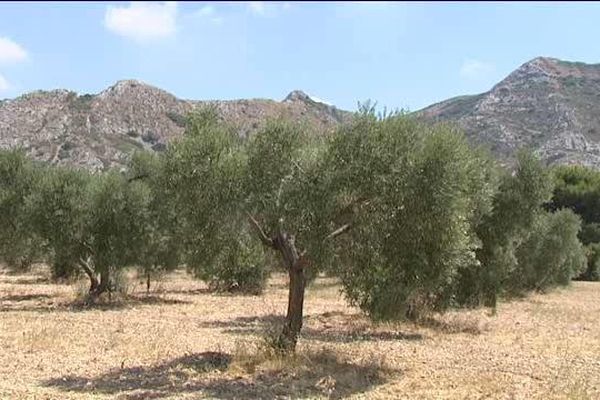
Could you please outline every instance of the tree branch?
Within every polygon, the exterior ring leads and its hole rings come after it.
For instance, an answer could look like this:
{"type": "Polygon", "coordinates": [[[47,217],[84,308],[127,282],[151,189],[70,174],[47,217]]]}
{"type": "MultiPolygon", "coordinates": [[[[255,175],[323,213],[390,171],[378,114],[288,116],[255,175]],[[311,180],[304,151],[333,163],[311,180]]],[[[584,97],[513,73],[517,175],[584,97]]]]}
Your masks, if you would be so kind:
{"type": "Polygon", "coordinates": [[[348,223],[335,230],[325,237],[324,241],[332,239],[346,232],[351,229],[352,225],[353,224],[348,223]]]}
{"type": "Polygon", "coordinates": [[[292,160],[292,162],[297,169],[305,175],[307,175],[306,173],[295,160],[292,160]]]}
{"type": "Polygon", "coordinates": [[[93,269],[90,265],[89,263],[89,259],[87,260],[86,260],[81,257],[80,256],[79,263],[79,264],[87,275],[90,277],[96,276],[95,275],[95,273],[93,269]]]}
{"type": "Polygon", "coordinates": [[[82,246],[92,255],[96,254],[89,244],[82,240],[77,240],[81,246],[82,246]]]}
{"type": "Polygon", "coordinates": [[[144,179],[149,177],[150,176],[148,173],[144,173],[144,174],[137,175],[133,177],[128,178],[127,181],[129,183],[133,182],[134,181],[144,179]]]}
{"type": "Polygon", "coordinates": [[[247,213],[248,218],[254,228],[260,239],[264,245],[275,249],[275,245],[272,239],[268,237],[254,217],[249,213],[247,213]]]}

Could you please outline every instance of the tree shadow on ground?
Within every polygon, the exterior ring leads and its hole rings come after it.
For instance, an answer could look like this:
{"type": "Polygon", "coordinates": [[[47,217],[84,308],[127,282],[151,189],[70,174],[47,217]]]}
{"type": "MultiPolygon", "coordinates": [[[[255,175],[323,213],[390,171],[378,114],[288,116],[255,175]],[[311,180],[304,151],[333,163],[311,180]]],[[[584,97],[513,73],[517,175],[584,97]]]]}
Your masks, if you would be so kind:
{"type": "Polygon", "coordinates": [[[310,397],[341,398],[364,392],[377,385],[384,383],[392,371],[375,364],[363,366],[341,361],[332,353],[323,352],[312,356],[301,364],[272,369],[258,369],[249,374],[240,374],[228,370],[232,360],[232,355],[218,352],[205,352],[185,356],[154,366],[116,369],[96,377],[68,376],[60,377],[43,382],[43,386],[59,388],[65,391],[111,395],[130,400],[139,399],[156,399],[199,392],[210,398],[225,399],[290,398],[294,399],[310,397]]]}
{"type": "MultiPolygon", "coordinates": [[[[397,330],[375,330],[367,325],[362,325],[351,327],[343,323],[333,324],[330,325],[334,327],[314,327],[306,326],[302,329],[301,338],[314,341],[330,343],[348,343],[366,341],[388,341],[403,340],[412,341],[423,340],[424,336],[419,333],[402,332],[397,330]]],[[[253,317],[240,317],[230,320],[226,320],[210,321],[202,323],[202,327],[213,328],[222,328],[224,333],[240,335],[251,335],[264,334],[283,325],[284,321],[284,317],[280,315],[270,314],[266,315],[253,317]]],[[[344,317],[349,317],[342,313],[326,313],[322,315],[306,316],[304,321],[309,323],[311,319],[325,319],[329,316],[344,317]]]]}
{"type": "Polygon", "coordinates": [[[0,312],[43,312],[47,313],[76,312],[83,312],[99,310],[104,311],[115,311],[129,309],[139,306],[152,305],[173,305],[190,304],[193,302],[184,300],[166,298],[159,296],[145,296],[130,295],[123,299],[113,300],[104,300],[96,302],[91,302],[85,299],[80,299],[73,302],[60,302],[56,303],[51,301],[45,304],[41,301],[55,298],[55,296],[44,294],[31,294],[29,295],[20,295],[6,296],[0,299],[0,312]],[[11,304],[6,304],[6,302],[11,302],[11,304]]]}
{"type": "Polygon", "coordinates": [[[108,311],[128,309],[143,305],[174,305],[191,304],[192,302],[186,300],[167,298],[161,296],[139,295],[130,295],[114,299],[91,301],[88,297],[71,303],[68,307],[70,311],[81,312],[96,310],[108,311]]]}
{"type": "Polygon", "coordinates": [[[476,317],[472,317],[459,315],[452,318],[443,318],[439,316],[423,318],[415,323],[419,326],[427,328],[446,334],[460,334],[479,335],[488,330],[488,324],[476,317]]]}
{"type": "Polygon", "coordinates": [[[207,288],[203,288],[185,289],[165,289],[161,288],[156,290],[156,293],[165,294],[173,294],[190,295],[209,294],[213,293],[207,288]]]}
{"type": "MultiPolygon", "coordinates": [[[[28,285],[43,284],[47,284],[51,283],[50,279],[40,276],[31,276],[29,277],[23,277],[15,279],[3,280],[2,279],[2,283],[6,284],[19,285],[28,285]]],[[[18,276],[24,273],[15,273],[13,274],[4,274],[7,276],[18,276]]]]}
{"type": "Polygon", "coordinates": [[[8,295],[0,298],[0,312],[47,312],[58,311],[64,307],[56,301],[57,296],[49,294],[39,293],[34,293],[32,294],[12,295],[8,295]]]}
{"type": "Polygon", "coordinates": [[[36,300],[49,299],[54,297],[54,296],[47,294],[27,294],[25,295],[13,295],[5,296],[0,298],[0,302],[10,301],[11,302],[16,302],[36,300]]]}

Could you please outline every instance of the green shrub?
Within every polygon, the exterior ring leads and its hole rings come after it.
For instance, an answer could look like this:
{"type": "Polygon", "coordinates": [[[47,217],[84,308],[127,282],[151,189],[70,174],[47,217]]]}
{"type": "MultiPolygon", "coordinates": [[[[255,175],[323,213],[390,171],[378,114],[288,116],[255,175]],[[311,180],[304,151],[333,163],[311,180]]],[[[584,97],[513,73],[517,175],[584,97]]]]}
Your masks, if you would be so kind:
{"type": "Polygon", "coordinates": [[[477,250],[478,263],[474,263],[471,271],[467,271],[461,276],[464,280],[477,282],[475,286],[468,286],[465,282],[459,283],[460,292],[458,299],[462,301],[468,301],[468,305],[484,304],[495,308],[498,294],[514,290],[510,286],[510,275],[518,271],[519,263],[516,251],[520,244],[527,239],[539,215],[543,210],[542,205],[550,199],[553,189],[549,173],[532,153],[522,152],[518,154],[518,164],[513,174],[503,174],[499,187],[494,196],[492,209],[475,228],[482,245],[477,250]]]}
{"type": "Polygon", "coordinates": [[[600,281],[600,243],[593,243],[586,246],[585,250],[586,254],[586,269],[582,274],[577,277],[577,280],[592,281],[600,281]]]}
{"type": "Polygon", "coordinates": [[[215,291],[220,292],[240,293],[257,295],[262,293],[265,286],[268,275],[265,269],[265,259],[263,249],[247,236],[240,238],[232,238],[230,243],[223,249],[212,263],[194,270],[198,277],[208,282],[210,288],[215,291]]]}
{"type": "Polygon", "coordinates": [[[577,234],[580,228],[580,218],[569,210],[561,210],[555,213],[542,213],[533,225],[528,237],[519,247],[516,252],[519,266],[512,272],[507,290],[513,293],[522,293],[528,290],[540,290],[559,285],[567,285],[572,279],[580,274],[585,264],[585,253],[583,247],[577,238],[577,234]]]}

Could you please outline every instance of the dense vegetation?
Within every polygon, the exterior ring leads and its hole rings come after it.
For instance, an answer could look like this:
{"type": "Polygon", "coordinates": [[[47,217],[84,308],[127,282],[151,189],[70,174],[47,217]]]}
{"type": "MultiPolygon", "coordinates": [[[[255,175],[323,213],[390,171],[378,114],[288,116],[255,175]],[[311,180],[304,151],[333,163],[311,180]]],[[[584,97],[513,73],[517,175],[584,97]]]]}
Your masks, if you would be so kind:
{"type": "MultiPolygon", "coordinates": [[[[77,170],[33,164],[19,151],[0,152],[0,255],[6,263],[21,268],[35,260],[47,262],[57,280],[85,273],[90,283],[90,301],[115,290],[121,270],[135,266],[151,282],[152,276],[183,265],[216,290],[260,294],[270,271],[281,267],[289,276],[289,299],[286,321],[276,345],[285,350],[294,350],[302,325],[305,288],[319,272],[340,277],[346,298],[375,320],[416,319],[426,312],[456,307],[486,305],[494,307],[499,296],[512,296],[565,284],[584,271],[586,253],[577,235],[584,239],[599,221],[593,192],[588,203],[570,202],[572,180],[566,171],[555,190],[553,207],[548,207],[554,188],[553,176],[533,155],[521,153],[514,171],[499,170],[485,153],[469,146],[462,134],[449,126],[424,124],[401,114],[379,116],[365,106],[351,123],[326,136],[318,136],[286,121],[272,121],[248,140],[241,139],[208,108],[188,117],[185,137],[160,154],[135,154],[127,172],[111,171],[96,175],[77,170]],[[582,216],[587,230],[580,232],[580,217],[566,207],[582,216]],[[274,264],[272,255],[278,255],[280,262],[274,264]]],[[[588,265],[600,263],[596,244],[588,248],[588,265]]]]}
{"type": "Polygon", "coordinates": [[[578,278],[584,280],[600,281],[600,171],[587,167],[575,165],[555,167],[554,172],[555,187],[552,201],[548,204],[548,209],[553,210],[568,208],[581,217],[582,221],[582,228],[579,234],[579,238],[586,247],[587,263],[587,268],[578,278]]]}

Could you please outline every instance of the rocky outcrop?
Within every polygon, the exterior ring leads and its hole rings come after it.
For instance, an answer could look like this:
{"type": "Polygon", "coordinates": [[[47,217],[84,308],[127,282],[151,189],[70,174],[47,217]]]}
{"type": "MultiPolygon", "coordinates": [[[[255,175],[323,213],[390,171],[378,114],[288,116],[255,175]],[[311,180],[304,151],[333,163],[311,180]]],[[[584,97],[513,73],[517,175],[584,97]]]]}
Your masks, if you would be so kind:
{"type": "MultiPolygon", "coordinates": [[[[281,102],[265,99],[218,101],[196,101],[179,99],[165,91],[138,81],[127,80],[119,82],[96,95],[81,95],[67,90],[39,91],[0,102],[0,148],[23,147],[33,158],[53,163],[75,165],[95,170],[124,165],[129,155],[136,149],[162,151],[171,140],[183,135],[186,114],[199,106],[209,104],[215,106],[222,118],[236,128],[240,136],[247,137],[261,127],[267,119],[281,117],[293,120],[316,132],[328,132],[351,118],[351,114],[298,90],[293,91],[281,102]]],[[[420,118],[430,121],[444,121],[454,123],[463,129],[472,142],[486,146],[503,161],[510,162],[519,148],[530,147],[549,163],[577,163],[600,167],[600,66],[540,57],[525,63],[486,93],[458,97],[435,104],[415,113],[420,118]]]]}
{"type": "Polygon", "coordinates": [[[511,161],[517,149],[524,147],[532,149],[550,164],[563,163],[576,163],[600,167],[600,65],[568,62],[552,58],[538,57],[524,64],[487,92],[482,94],[455,98],[433,105],[416,113],[427,120],[454,122],[459,125],[474,142],[489,148],[502,159],[511,161]]]}
{"type": "Polygon", "coordinates": [[[242,136],[247,136],[261,127],[268,118],[286,117],[305,124],[309,128],[319,132],[331,130],[341,122],[350,118],[350,114],[334,107],[317,101],[302,92],[294,91],[281,102],[263,99],[222,101],[200,101],[182,100],[163,90],[135,80],[123,80],[95,95],[81,95],[67,90],[39,91],[27,94],[14,99],[0,102],[0,148],[22,147],[33,158],[56,164],[69,164],[95,170],[124,165],[132,151],[139,149],[162,151],[170,140],[181,136],[184,130],[186,115],[196,107],[208,104],[214,105],[222,118],[232,124],[242,136]]]}

